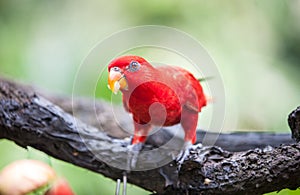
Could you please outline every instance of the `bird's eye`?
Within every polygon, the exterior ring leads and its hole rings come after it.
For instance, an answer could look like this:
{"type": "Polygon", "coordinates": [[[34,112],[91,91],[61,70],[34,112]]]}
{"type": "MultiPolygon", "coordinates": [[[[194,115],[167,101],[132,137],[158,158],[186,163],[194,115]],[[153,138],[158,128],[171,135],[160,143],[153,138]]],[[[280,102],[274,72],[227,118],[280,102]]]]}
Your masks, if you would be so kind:
{"type": "Polygon", "coordinates": [[[118,67],[112,67],[113,70],[117,72],[121,71],[120,70],[120,68],[118,67]]]}
{"type": "Polygon", "coordinates": [[[129,70],[130,72],[134,72],[139,70],[141,65],[136,61],[132,61],[129,65],[128,71],[129,70]]]}

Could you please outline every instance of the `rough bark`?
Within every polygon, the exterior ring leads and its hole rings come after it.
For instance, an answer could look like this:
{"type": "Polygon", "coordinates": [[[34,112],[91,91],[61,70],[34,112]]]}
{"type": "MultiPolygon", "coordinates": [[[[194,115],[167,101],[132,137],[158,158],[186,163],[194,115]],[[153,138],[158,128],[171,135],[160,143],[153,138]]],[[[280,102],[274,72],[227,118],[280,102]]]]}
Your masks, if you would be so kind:
{"type": "MultiPolygon", "coordinates": [[[[98,102],[98,115],[104,123],[96,128],[82,122],[49,101],[33,92],[28,88],[3,79],[0,82],[0,138],[5,138],[13,141],[23,147],[31,146],[45,152],[54,157],[88,169],[102,174],[113,179],[121,178],[124,171],[115,167],[127,161],[127,142],[122,139],[118,139],[111,137],[125,137],[126,133],[121,134],[117,131],[109,137],[105,132],[113,130],[108,128],[120,128],[129,124],[125,119],[120,125],[110,126],[113,117],[108,114],[104,103],[98,102]]],[[[192,194],[259,194],[279,190],[284,188],[295,189],[300,186],[300,180],[296,179],[300,177],[300,144],[293,143],[282,145],[275,148],[269,147],[238,152],[229,152],[215,146],[202,147],[198,144],[192,148],[189,155],[185,160],[180,169],[176,163],[170,159],[166,165],[155,169],[140,171],[131,171],[128,175],[129,182],[159,194],[181,194],[186,191],[192,194]],[[171,184],[166,188],[165,183],[171,184]]],[[[139,159],[148,159],[137,165],[142,169],[152,164],[152,160],[168,157],[171,148],[161,146],[162,150],[139,156],[139,159]]],[[[292,129],[294,137],[298,139],[299,131],[299,108],[290,115],[289,123],[292,129]]],[[[171,136],[164,133],[163,139],[159,136],[153,138],[156,143],[163,142],[171,136]]],[[[286,143],[290,142],[288,138],[275,135],[268,135],[278,138],[277,146],[281,140],[286,143]]],[[[81,118],[87,123],[97,126],[90,121],[83,114],[81,118]]],[[[73,111],[77,112],[79,103],[73,102],[73,111]]],[[[150,150],[155,146],[147,145],[143,150],[150,150]]],[[[61,101],[55,101],[54,98],[48,98],[64,107],[61,101]]],[[[233,135],[224,135],[227,140],[233,135]]],[[[74,115],[79,117],[80,112],[74,115]]]]}
{"type": "MultiPolygon", "coordinates": [[[[114,113],[119,113],[123,117],[118,117],[118,123],[116,122],[115,117],[112,112],[112,105],[106,102],[99,100],[94,101],[93,99],[89,98],[70,98],[65,96],[51,95],[44,93],[42,95],[53,103],[61,108],[66,112],[71,114],[75,113],[76,117],[85,123],[97,128],[106,133],[110,136],[116,138],[123,139],[131,135],[125,129],[133,129],[132,124],[132,120],[120,105],[113,108],[114,113]],[[105,123],[98,121],[108,121],[105,123]]],[[[197,143],[202,143],[204,137],[206,136],[207,141],[212,144],[212,141],[208,138],[213,138],[218,137],[215,144],[225,150],[234,152],[239,151],[243,151],[255,148],[260,148],[262,149],[268,146],[276,147],[282,144],[288,144],[296,142],[292,138],[290,133],[255,132],[256,131],[246,132],[241,132],[223,133],[211,132],[199,129],[197,132],[197,143]]],[[[173,135],[168,131],[159,131],[149,136],[146,144],[157,146],[161,145],[169,140],[173,135]]]]}

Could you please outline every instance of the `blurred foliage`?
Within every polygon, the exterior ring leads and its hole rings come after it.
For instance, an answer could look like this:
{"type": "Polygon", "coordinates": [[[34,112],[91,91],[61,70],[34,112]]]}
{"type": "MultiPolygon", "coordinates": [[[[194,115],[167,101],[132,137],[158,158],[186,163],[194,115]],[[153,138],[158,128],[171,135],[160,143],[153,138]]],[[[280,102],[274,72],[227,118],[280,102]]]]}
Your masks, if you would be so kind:
{"type": "MultiPolygon", "coordinates": [[[[227,109],[224,130],[243,129],[266,130],[278,132],[289,132],[286,120],[288,113],[298,105],[300,99],[299,80],[300,66],[300,0],[284,1],[280,0],[222,1],[202,1],[194,0],[188,1],[170,0],[160,1],[156,0],[150,1],[127,0],[123,1],[71,1],[1,0],[0,5],[0,71],[1,75],[38,86],[54,93],[71,94],[77,71],[82,61],[96,44],[118,30],[139,25],[152,24],[165,25],[177,28],[188,33],[197,39],[209,52],[218,66],[223,78],[226,91],[226,105],[227,109]]],[[[113,194],[115,183],[97,174],[39,154],[43,156],[42,160],[48,160],[56,170],[70,181],[72,186],[78,194],[113,194]]],[[[20,148],[8,141],[0,140],[0,168],[17,159],[26,158],[34,158],[38,152],[31,149],[27,151],[20,148]]],[[[106,88],[107,76],[105,72],[95,86],[95,94],[97,98],[111,99],[111,93],[106,88]]],[[[84,78],[79,95],[86,95],[86,87],[93,84],[89,75],[93,73],[90,69],[84,78]]],[[[149,193],[132,186],[129,194],[147,194],[149,193]]],[[[278,194],[297,194],[298,192],[284,190],[278,194]]],[[[120,96],[113,100],[119,102],[120,96]]]]}

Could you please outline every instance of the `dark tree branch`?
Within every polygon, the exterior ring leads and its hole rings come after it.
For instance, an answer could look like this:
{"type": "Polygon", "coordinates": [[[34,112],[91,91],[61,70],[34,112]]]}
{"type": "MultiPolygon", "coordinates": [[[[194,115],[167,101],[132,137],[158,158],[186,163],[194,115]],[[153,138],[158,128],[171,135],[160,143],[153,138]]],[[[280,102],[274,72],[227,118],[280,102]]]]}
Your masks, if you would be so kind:
{"type": "MultiPolygon", "coordinates": [[[[75,112],[76,117],[84,122],[105,132],[112,137],[122,139],[130,136],[130,134],[123,129],[133,129],[132,124],[132,120],[120,105],[113,108],[114,113],[121,113],[121,117],[117,117],[119,124],[116,122],[115,117],[112,113],[111,104],[98,100],[94,102],[94,100],[90,98],[77,98],[73,99],[73,105],[72,100],[68,97],[62,96],[53,96],[44,93],[42,95],[68,113],[72,114],[75,112]],[[110,121],[106,123],[100,121],[110,121]]],[[[282,144],[296,143],[291,137],[291,133],[282,133],[282,134],[266,132],[244,132],[222,133],[209,132],[202,130],[197,130],[197,143],[202,143],[204,137],[213,138],[218,137],[215,145],[220,147],[225,150],[234,152],[239,151],[243,151],[256,148],[260,148],[262,149],[268,146],[276,147],[282,144]]],[[[169,131],[158,131],[150,136],[147,143],[151,145],[161,145],[173,137],[169,131]]],[[[211,143],[209,139],[206,140],[211,143]]]]}
{"type": "Polygon", "coordinates": [[[300,106],[297,108],[291,113],[290,114],[288,118],[288,122],[290,127],[292,131],[292,136],[298,143],[300,140],[300,106]]]}
{"type": "MultiPolygon", "coordinates": [[[[91,170],[102,174],[113,179],[122,177],[122,170],[114,167],[124,164],[127,159],[127,152],[126,143],[121,139],[117,139],[110,137],[125,137],[126,133],[119,133],[120,126],[124,127],[130,124],[126,119],[119,121],[120,125],[115,124],[113,116],[108,111],[109,106],[97,101],[96,112],[101,125],[99,126],[84,115],[91,112],[90,110],[78,112],[81,100],[74,102],[73,113],[87,123],[98,127],[96,128],[85,124],[39,95],[35,94],[28,88],[6,80],[1,79],[0,84],[0,138],[5,138],[13,141],[23,147],[31,146],[45,152],[54,157],[91,170]],[[104,129],[110,132],[114,129],[119,129],[108,137],[104,129]]],[[[254,149],[242,152],[233,153],[225,151],[218,147],[207,147],[195,146],[179,171],[174,161],[170,161],[164,167],[143,171],[133,171],[128,174],[129,182],[151,191],[161,194],[181,194],[186,191],[192,194],[259,194],[286,188],[295,189],[300,186],[300,181],[294,178],[300,178],[300,145],[293,143],[288,145],[280,146],[276,148],[254,149]],[[166,178],[172,178],[173,184],[165,188],[166,178]]],[[[159,152],[153,152],[140,156],[139,159],[148,159],[137,165],[142,169],[153,164],[153,160],[164,158],[169,155],[170,149],[162,147],[159,152]]],[[[299,108],[289,119],[293,131],[299,131],[299,108]]],[[[48,97],[70,113],[72,109],[66,109],[70,104],[63,105],[63,101],[48,97]]],[[[290,142],[284,135],[267,135],[278,138],[278,142],[290,142]]],[[[157,142],[166,140],[171,135],[163,134],[163,139],[159,136],[152,138],[157,142]]],[[[231,135],[224,135],[224,139],[230,139],[231,135]]],[[[150,150],[153,146],[148,146],[143,150],[150,150]]],[[[296,139],[298,134],[293,133],[296,139]]],[[[265,136],[257,136],[261,138],[265,136]]]]}

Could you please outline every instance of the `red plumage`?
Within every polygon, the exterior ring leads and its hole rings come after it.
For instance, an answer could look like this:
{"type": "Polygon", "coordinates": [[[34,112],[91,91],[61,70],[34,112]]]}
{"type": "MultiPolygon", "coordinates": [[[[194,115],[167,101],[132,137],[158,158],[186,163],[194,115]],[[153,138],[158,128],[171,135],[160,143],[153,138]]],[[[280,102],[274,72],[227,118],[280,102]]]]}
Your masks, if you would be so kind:
{"type": "MultiPolygon", "coordinates": [[[[199,82],[191,73],[184,69],[179,67],[169,66],[153,67],[151,64],[141,57],[137,56],[122,56],[112,61],[109,65],[108,69],[112,78],[112,72],[120,76],[114,78],[114,82],[120,82],[123,86],[119,87],[123,94],[123,103],[126,110],[133,114],[135,133],[131,144],[144,143],[148,134],[151,129],[152,125],[165,126],[169,126],[181,123],[185,133],[185,141],[188,142],[195,143],[196,137],[196,130],[198,118],[198,112],[200,112],[202,107],[206,105],[206,99],[201,86],[199,82]],[[121,83],[121,79],[126,79],[126,88],[124,82],[121,83]]],[[[110,77],[109,81],[111,89],[115,86],[111,78],[110,77]]]]}

